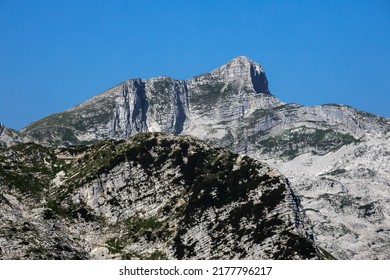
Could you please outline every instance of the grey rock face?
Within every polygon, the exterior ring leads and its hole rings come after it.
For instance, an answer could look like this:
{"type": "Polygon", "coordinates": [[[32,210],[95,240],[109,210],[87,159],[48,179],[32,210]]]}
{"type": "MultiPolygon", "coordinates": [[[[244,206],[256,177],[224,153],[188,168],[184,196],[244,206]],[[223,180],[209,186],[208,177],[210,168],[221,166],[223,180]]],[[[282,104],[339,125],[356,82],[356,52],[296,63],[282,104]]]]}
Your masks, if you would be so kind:
{"type": "Polygon", "coordinates": [[[385,244],[390,240],[389,207],[390,189],[389,180],[390,156],[388,139],[381,138],[346,145],[339,149],[323,155],[313,155],[309,153],[303,154],[287,162],[273,161],[272,165],[277,167],[290,179],[300,195],[306,214],[313,223],[318,243],[340,259],[389,259],[390,253],[389,249],[385,244]]]}
{"type": "Polygon", "coordinates": [[[1,122],[0,125],[0,148],[2,147],[6,147],[14,145],[20,143],[24,143],[32,140],[30,139],[26,136],[12,129],[5,127],[1,122]]]}
{"type": "Polygon", "coordinates": [[[271,107],[282,103],[270,95],[265,74],[261,66],[244,57],[238,57],[227,64],[207,74],[201,75],[186,81],[181,81],[166,77],[153,78],[147,80],[135,79],[129,80],[83,103],[64,112],[49,116],[31,124],[21,131],[43,143],[52,144],[80,144],[107,138],[122,139],[140,132],[153,131],[159,131],[178,134],[190,134],[199,128],[203,130],[204,123],[210,124],[210,117],[216,116],[219,121],[232,120],[249,112],[259,107],[271,107]]]}
{"type": "Polygon", "coordinates": [[[108,129],[110,129],[110,136],[114,138],[124,138],[137,133],[147,131],[146,114],[148,108],[148,104],[145,91],[145,83],[139,79],[128,81],[122,84],[120,95],[115,101],[116,104],[111,125],[108,129]]]}
{"type": "Polygon", "coordinates": [[[33,144],[26,144],[0,150],[0,218],[2,222],[0,229],[0,259],[213,259],[308,259],[325,258],[324,254],[314,245],[310,225],[294,192],[284,177],[268,165],[223,149],[215,149],[193,138],[159,134],[140,134],[125,141],[104,141],[87,147],[51,148],[33,144]]]}

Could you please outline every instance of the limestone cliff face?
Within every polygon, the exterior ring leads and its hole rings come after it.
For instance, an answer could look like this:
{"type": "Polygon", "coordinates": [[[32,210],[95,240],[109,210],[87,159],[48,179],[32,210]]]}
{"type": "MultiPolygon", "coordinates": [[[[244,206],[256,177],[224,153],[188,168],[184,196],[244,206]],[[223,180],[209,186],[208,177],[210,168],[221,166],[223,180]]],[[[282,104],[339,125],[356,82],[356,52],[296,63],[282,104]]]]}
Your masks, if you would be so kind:
{"type": "Polygon", "coordinates": [[[148,103],[146,95],[145,84],[141,79],[125,81],[120,88],[120,95],[115,100],[115,107],[112,118],[112,122],[107,125],[108,133],[112,138],[124,138],[137,133],[147,131],[146,116],[148,108],[148,103]]]}
{"type": "Polygon", "coordinates": [[[225,65],[209,73],[184,81],[176,80],[169,77],[161,77],[144,80],[138,79],[131,79],[77,106],[58,114],[52,115],[31,124],[21,131],[43,143],[54,144],[79,144],[108,138],[122,139],[140,132],[153,131],[158,131],[177,134],[196,134],[197,129],[206,130],[211,121],[230,121],[249,113],[260,107],[270,108],[282,103],[269,94],[266,76],[261,66],[245,57],[238,57],[225,65]]]}
{"type": "MultiPolygon", "coordinates": [[[[155,131],[178,134],[192,135],[218,146],[224,146],[238,152],[261,149],[260,154],[274,154],[260,148],[277,142],[297,130],[301,130],[312,138],[319,134],[329,134],[329,138],[341,138],[341,146],[345,143],[355,142],[362,138],[369,139],[388,135],[390,124],[389,120],[365,113],[346,106],[333,104],[309,107],[292,104],[286,104],[270,94],[266,77],[261,66],[245,57],[238,57],[211,72],[183,81],[167,77],[128,80],[79,105],[60,113],[52,115],[31,124],[22,130],[22,133],[42,143],[53,144],[81,144],[109,138],[122,139],[140,132],[155,131]]],[[[280,148],[285,159],[288,152],[294,156],[316,149],[317,142],[314,138],[312,142],[294,147],[280,148]]],[[[321,146],[319,152],[326,153],[335,149],[335,144],[321,146]]]]}
{"type": "Polygon", "coordinates": [[[264,163],[221,149],[215,149],[193,138],[152,133],[138,135],[125,141],[103,141],[87,147],[51,148],[35,144],[23,144],[0,150],[0,259],[313,259],[327,257],[315,246],[309,223],[294,192],[285,177],[264,163]]]}

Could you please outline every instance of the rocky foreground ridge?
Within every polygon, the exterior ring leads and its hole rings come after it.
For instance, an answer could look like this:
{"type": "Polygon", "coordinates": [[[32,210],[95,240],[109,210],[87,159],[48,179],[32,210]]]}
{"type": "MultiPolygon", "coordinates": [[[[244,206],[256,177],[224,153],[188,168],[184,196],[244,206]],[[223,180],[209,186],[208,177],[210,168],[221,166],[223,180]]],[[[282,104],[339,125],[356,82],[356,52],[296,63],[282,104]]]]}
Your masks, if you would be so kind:
{"type": "Polygon", "coordinates": [[[285,103],[270,93],[266,76],[262,67],[254,61],[241,56],[210,72],[185,80],[178,80],[168,77],[160,77],[148,79],[130,79],[72,108],[36,121],[18,132],[19,137],[27,137],[35,142],[50,146],[87,144],[106,139],[123,139],[139,133],[159,131],[168,133],[194,136],[214,147],[224,147],[234,152],[267,162],[287,176],[302,201],[305,213],[311,219],[318,244],[340,259],[390,259],[390,248],[384,244],[390,244],[390,139],[390,120],[338,104],[328,104],[317,106],[306,106],[285,103]]]}
{"type": "Polygon", "coordinates": [[[325,251],[317,248],[314,244],[309,224],[301,208],[299,201],[285,177],[266,164],[224,149],[215,149],[193,138],[155,133],[147,133],[119,141],[109,140],[86,146],[60,147],[47,147],[34,143],[21,144],[0,150],[0,259],[313,259],[330,257],[325,251]]]}

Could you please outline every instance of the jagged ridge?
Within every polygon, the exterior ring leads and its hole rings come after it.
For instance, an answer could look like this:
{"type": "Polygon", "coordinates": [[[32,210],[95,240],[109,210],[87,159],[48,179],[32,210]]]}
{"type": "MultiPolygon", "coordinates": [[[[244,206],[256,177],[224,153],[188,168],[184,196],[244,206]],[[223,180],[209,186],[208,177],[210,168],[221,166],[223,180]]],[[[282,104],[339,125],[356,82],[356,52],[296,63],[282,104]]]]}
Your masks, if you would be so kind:
{"type": "Polygon", "coordinates": [[[140,134],[125,141],[104,141],[88,147],[51,148],[33,144],[24,144],[0,151],[0,212],[2,223],[0,234],[0,254],[2,259],[27,258],[31,259],[114,258],[213,259],[275,259],[316,258],[323,257],[309,239],[309,230],[293,192],[283,176],[265,164],[223,149],[214,149],[192,138],[155,134],[140,134]]]}
{"type": "MultiPolygon", "coordinates": [[[[130,79],[111,89],[83,103],[64,112],[52,115],[31,124],[21,131],[27,134],[41,142],[55,144],[77,144],[109,138],[122,139],[140,132],[159,131],[178,134],[185,133],[194,126],[198,113],[209,115],[211,112],[208,107],[219,101],[226,103],[222,106],[228,110],[231,106],[225,102],[232,95],[236,96],[243,100],[259,100],[259,102],[277,103],[276,99],[270,95],[265,74],[261,66],[244,57],[240,57],[209,73],[184,81],[176,80],[169,77],[161,77],[144,80],[140,79],[130,79]]],[[[242,106],[237,103],[237,109],[242,106]]]]}

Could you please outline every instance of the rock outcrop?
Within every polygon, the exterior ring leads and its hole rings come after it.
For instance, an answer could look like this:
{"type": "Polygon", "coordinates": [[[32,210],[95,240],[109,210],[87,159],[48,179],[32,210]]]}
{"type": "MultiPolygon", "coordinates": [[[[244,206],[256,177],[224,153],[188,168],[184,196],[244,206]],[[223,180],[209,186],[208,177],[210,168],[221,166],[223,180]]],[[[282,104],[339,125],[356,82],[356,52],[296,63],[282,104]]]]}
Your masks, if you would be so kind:
{"type": "Polygon", "coordinates": [[[215,149],[193,138],[154,133],[141,134],[126,140],[117,141],[107,140],[88,146],[53,148],[31,143],[0,150],[0,259],[314,259],[330,257],[315,246],[309,223],[294,192],[285,177],[266,164],[224,149],[215,149]]]}
{"type": "Polygon", "coordinates": [[[5,126],[4,124],[0,123],[0,148],[4,147],[8,147],[19,143],[25,143],[31,141],[33,140],[26,136],[21,133],[14,130],[5,126]]]}

